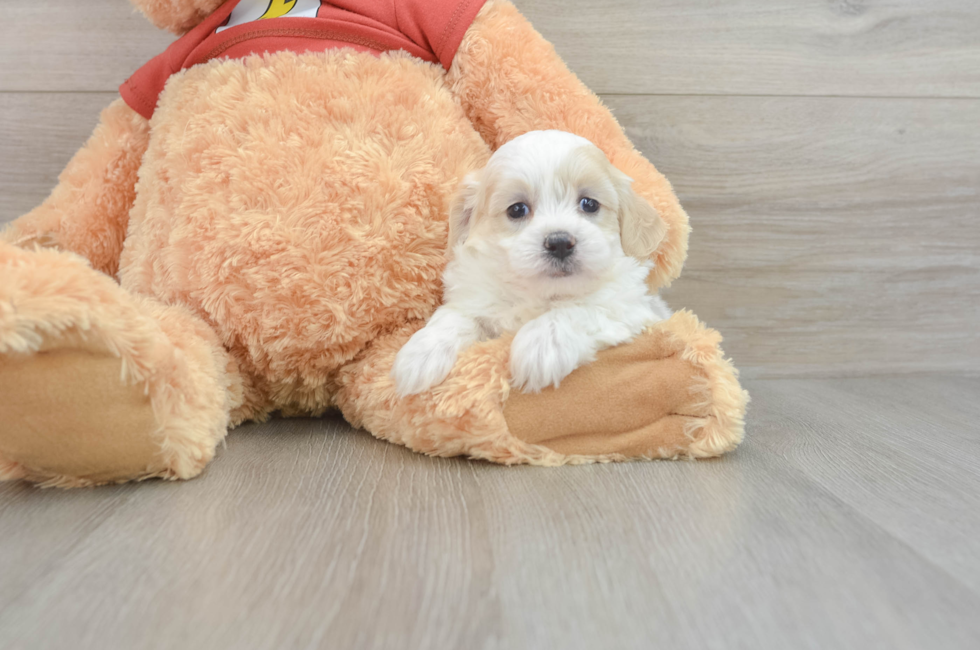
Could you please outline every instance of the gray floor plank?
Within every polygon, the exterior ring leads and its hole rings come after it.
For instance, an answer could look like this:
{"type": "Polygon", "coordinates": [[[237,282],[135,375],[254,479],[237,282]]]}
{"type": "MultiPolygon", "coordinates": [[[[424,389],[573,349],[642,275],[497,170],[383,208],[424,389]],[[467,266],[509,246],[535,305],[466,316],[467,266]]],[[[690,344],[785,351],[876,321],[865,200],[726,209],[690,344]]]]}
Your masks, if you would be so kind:
{"type": "Polygon", "coordinates": [[[40,492],[0,485],[0,522],[29,522],[36,532],[0,539],[0,554],[13,566],[47,562],[27,586],[0,607],[0,647],[45,648],[72,641],[75,647],[299,648],[328,647],[471,648],[728,648],[972,648],[980,641],[980,587],[975,581],[980,525],[968,509],[976,510],[976,474],[967,456],[977,442],[962,399],[978,386],[976,379],[922,377],[891,379],[753,381],[749,439],[736,454],[716,461],[642,463],[547,470],[422,457],[350,430],[338,419],[278,421],[241,428],[202,479],[180,484],[157,482],[84,492],[40,492]],[[66,515],[78,509],[79,499],[112,503],[99,523],[80,530],[66,515]],[[39,534],[76,541],[40,558],[29,554],[39,534]],[[916,418],[915,395],[929,396],[938,412],[956,402],[947,420],[933,421],[930,411],[916,418]],[[932,443],[919,454],[914,443],[922,438],[932,443]]]}
{"type": "Polygon", "coordinates": [[[111,525],[65,558],[73,567],[38,584],[0,617],[0,646],[58,643],[66,631],[87,647],[174,647],[316,647],[326,634],[373,634],[375,627],[361,624],[378,613],[396,619],[402,632],[449,634],[464,639],[474,621],[449,618],[451,612],[434,606],[419,618],[419,603],[451,597],[458,608],[480,612],[479,597],[490,581],[474,573],[468,536],[469,521],[460,505],[460,461],[433,462],[351,430],[341,422],[298,420],[248,427],[234,434],[226,450],[204,478],[184,484],[150,483],[132,487],[139,494],[111,525]],[[42,602],[47,614],[35,618],[26,613],[42,602]],[[50,616],[56,609],[64,625],[50,627],[50,616]],[[392,599],[381,600],[390,573],[392,599]],[[438,539],[426,544],[426,534],[438,539]]]}
{"type": "Polygon", "coordinates": [[[973,395],[973,422],[959,422],[940,413],[923,412],[915,404],[917,394],[937,384],[937,380],[884,378],[874,381],[864,379],[767,381],[762,383],[766,397],[752,405],[755,445],[772,453],[776,461],[793,467],[944,570],[952,577],[980,593],[980,440],[976,395],[980,395],[980,379],[958,378],[953,391],[946,381],[945,399],[932,400],[937,409],[961,400],[960,392],[973,395]]]}
{"type": "Polygon", "coordinates": [[[611,647],[637,647],[702,648],[818,647],[822,648],[927,647],[931,640],[941,639],[946,647],[968,647],[969,640],[980,638],[980,628],[961,628],[952,636],[947,627],[961,625],[977,597],[943,573],[925,565],[908,548],[873,527],[843,503],[814,488],[806,479],[749,446],[736,456],[719,462],[671,466],[599,468],[586,480],[567,473],[551,477],[559,486],[547,492],[563,496],[557,513],[551,498],[532,501],[537,506],[515,525],[513,512],[541,489],[536,480],[500,485],[509,497],[492,529],[518,556],[512,565],[535,568],[499,576],[508,616],[522,623],[515,647],[611,647]],[[558,531],[539,543],[529,542],[526,531],[540,526],[558,531]],[[968,598],[965,609],[957,598],[968,598]]]}
{"type": "Polygon", "coordinates": [[[974,0],[660,0],[609,0],[599,3],[582,0],[514,0],[516,4],[584,81],[600,93],[898,96],[980,97],[980,5],[974,0]]]}
{"type": "Polygon", "coordinates": [[[113,91],[148,60],[165,50],[175,37],[161,30],[156,29],[125,0],[34,0],[27,2],[3,1],[4,19],[0,23],[0,91],[113,91]]]}
{"type": "Polygon", "coordinates": [[[114,510],[134,494],[126,487],[109,487],[104,491],[78,491],[69,495],[49,490],[38,490],[26,484],[0,484],[0,565],[0,610],[57,568],[69,552],[101,526],[114,510]]]}
{"type": "MultiPolygon", "coordinates": [[[[973,0],[798,0],[789,3],[770,0],[608,0],[599,4],[588,0],[516,0],[517,5],[587,84],[601,93],[842,95],[980,97],[980,44],[975,37],[980,27],[980,6],[973,0]]],[[[5,1],[0,33],[0,90],[111,91],[146,61],[161,52],[173,37],[154,28],[123,0],[85,0],[82,11],[77,0],[5,1]]]]}
{"type": "Polygon", "coordinates": [[[681,278],[664,294],[673,308],[688,307],[726,336],[725,348],[747,376],[761,377],[977,370],[980,350],[980,230],[974,222],[980,206],[980,101],[854,99],[850,98],[612,97],[608,102],[634,142],[671,180],[691,218],[690,254],[681,278]]]}

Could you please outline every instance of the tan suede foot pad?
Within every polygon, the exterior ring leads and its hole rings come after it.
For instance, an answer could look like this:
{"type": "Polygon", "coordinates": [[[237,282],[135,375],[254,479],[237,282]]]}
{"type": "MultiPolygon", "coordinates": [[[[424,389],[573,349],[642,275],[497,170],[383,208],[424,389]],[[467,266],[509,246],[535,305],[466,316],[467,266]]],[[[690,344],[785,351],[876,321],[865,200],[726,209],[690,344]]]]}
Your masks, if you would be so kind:
{"type": "Polygon", "coordinates": [[[674,356],[656,358],[661,350],[647,350],[648,358],[638,358],[630,353],[635,351],[626,346],[610,351],[590,366],[577,371],[565,379],[558,390],[549,389],[535,395],[513,391],[505,404],[505,416],[511,433],[525,442],[543,445],[565,455],[622,455],[628,457],[669,457],[684,453],[692,441],[685,433],[692,420],[704,414],[692,403],[691,382],[700,375],[695,366],[674,356]]]}
{"type": "Polygon", "coordinates": [[[157,460],[159,450],[153,436],[157,427],[151,404],[141,385],[125,385],[122,381],[122,361],[108,354],[76,349],[56,349],[21,357],[0,357],[0,456],[17,463],[38,478],[48,477],[58,485],[107,483],[145,474],[157,460]]]}

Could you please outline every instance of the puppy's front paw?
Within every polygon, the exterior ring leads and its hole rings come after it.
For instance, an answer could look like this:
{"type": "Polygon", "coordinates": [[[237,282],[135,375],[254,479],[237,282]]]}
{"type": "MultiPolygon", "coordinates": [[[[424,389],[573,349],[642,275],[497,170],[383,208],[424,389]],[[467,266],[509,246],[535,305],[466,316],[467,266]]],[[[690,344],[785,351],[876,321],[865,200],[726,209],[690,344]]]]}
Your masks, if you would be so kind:
{"type": "Polygon", "coordinates": [[[556,386],[580,364],[576,341],[566,340],[547,322],[531,321],[519,330],[512,343],[510,365],[514,385],[521,388],[525,392],[539,392],[547,386],[556,386]]]}
{"type": "Polygon", "coordinates": [[[395,382],[397,393],[402,397],[423,392],[442,382],[449,374],[457,358],[457,350],[453,342],[445,337],[439,337],[434,331],[424,328],[414,335],[401,349],[396,356],[391,375],[395,382]]]}

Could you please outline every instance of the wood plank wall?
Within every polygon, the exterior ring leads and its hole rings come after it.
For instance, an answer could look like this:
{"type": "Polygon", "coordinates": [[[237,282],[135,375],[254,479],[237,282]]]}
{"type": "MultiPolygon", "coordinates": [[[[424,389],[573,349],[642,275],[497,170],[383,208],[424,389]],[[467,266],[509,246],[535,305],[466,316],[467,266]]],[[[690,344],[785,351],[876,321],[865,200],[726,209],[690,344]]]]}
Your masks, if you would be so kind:
{"type": "MultiPolygon", "coordinates": [[[[606,100],[639,148],[671,178],[695,226],[685,273],[665,294],[674,308],[689,307],[726,336],[726,350],[748,376],[826,376],[943,371],[977,374],[980,351],[980,4],[974,0],[626,0],[597,3],[584,0],[517,0],[519,6],[583,80],[606,100]]],[[[43,200],[68,158],[84,141],[120,81],[170,42],[121,0],[38,0],[5,4],[0,30],[0,223],[14,218],[43,200]]]]}

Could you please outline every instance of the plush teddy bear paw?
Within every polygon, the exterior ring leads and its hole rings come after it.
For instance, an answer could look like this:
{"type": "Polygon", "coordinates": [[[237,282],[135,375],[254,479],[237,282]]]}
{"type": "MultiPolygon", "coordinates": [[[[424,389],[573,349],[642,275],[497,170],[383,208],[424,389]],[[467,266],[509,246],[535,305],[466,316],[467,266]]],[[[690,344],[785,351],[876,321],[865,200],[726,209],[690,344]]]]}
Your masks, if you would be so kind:
{"type": "MultiPolygon", "coordinates": [[[[668,320],[653,326],[631,342],[598,352],[596,360],[578,368],[561,382],[561,386],[533,394],[512,391],[505,403],[504,414],[510,434],[527,443],[538,445],[575,459],[607,459],[693,457],[717,456],[734,448],[742,440],[747,394],[739,386],[735,369],[719,348],[721,337],[687,312],[679,312],[668,320]]],[[[516,345],[513,355],[520,354],[516,345]]]]}

